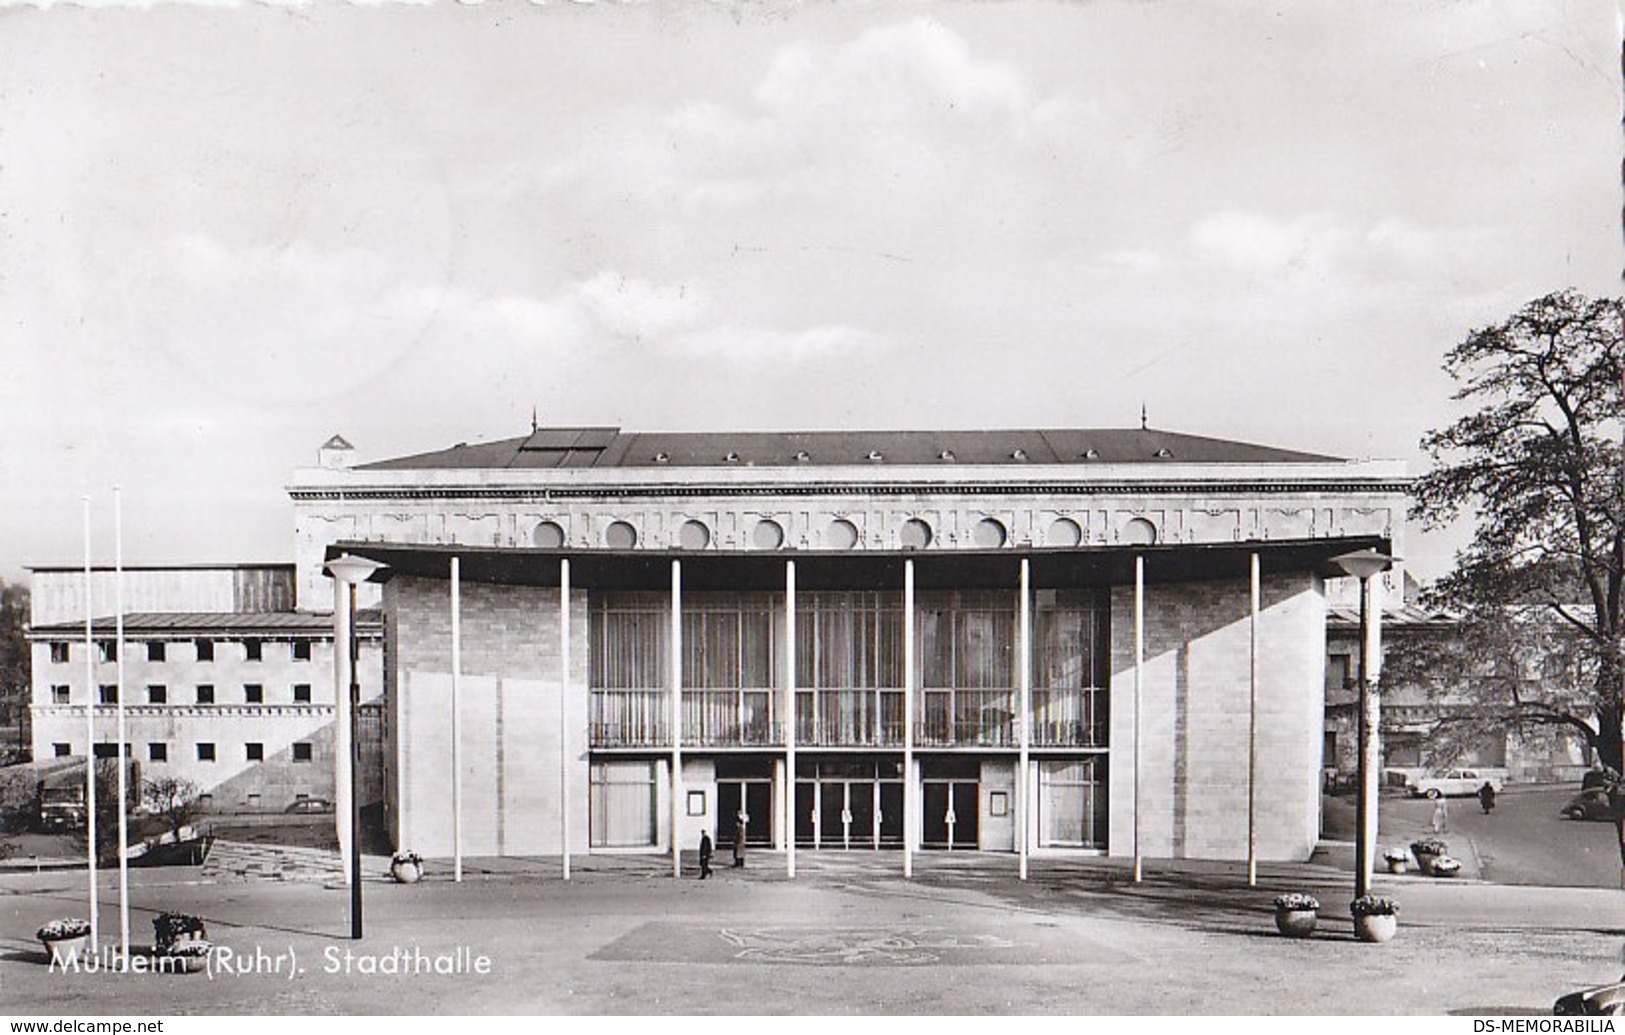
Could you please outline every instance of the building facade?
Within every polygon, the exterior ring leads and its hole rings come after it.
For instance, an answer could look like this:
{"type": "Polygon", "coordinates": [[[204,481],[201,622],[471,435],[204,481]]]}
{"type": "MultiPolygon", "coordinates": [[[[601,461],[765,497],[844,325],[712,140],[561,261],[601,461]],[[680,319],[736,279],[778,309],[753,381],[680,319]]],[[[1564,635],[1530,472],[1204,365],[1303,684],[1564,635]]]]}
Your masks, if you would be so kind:
{"type": "Polygon", "coordinates": [[[786,849],[928,848],[1220,858],[1306,858],[1317,840],[1326,658],[1324,585],[1337,554],[1372,546],[1395,552],[1405,508],[1403,468],[1393,462],[1360,462],[1150,430],[653,434],[562,427],[507,440],[356,466],[347,448],[293,477],[298,606],[315,610],[335,599],[323,565],[343,552],[385,563],[387,581],[361,588],[385,624],[383,801],[397,844],[431,855],[667,850],[694,846],[702,830],[728,845],[744,814],[746,841],[786,849]]]}
{"type": "MultiPolygon", "coordinates": [[[[32,568],[32,747],[35,760],[74,757],[116,758],[118,750],[117,704],[122,691],[127,751],[146,779],[179,778],[197,785],[205,809],[240,812],[282,811],[305,799],[334,800],[334,630],[331,615],[294,610],[294,565],[128,567],[119,588],[113,569],[94,568],[88,582],[83,568],[32,568]],[[116,617],[119,593],[125,603],[121,648],[116,617]]],[[[363,688],[362,744],[373,763],[363,766],[362,803],[382,800],[381,619],[373,612],[358,621],[363,688]]]]}

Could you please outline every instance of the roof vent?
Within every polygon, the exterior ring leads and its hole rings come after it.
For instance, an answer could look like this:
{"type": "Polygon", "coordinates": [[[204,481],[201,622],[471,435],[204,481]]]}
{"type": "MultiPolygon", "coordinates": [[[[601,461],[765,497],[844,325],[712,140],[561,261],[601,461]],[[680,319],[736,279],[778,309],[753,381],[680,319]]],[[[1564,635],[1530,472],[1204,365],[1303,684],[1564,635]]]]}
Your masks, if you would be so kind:
{"type": "Polygon", "coordinates": [[[653,461],[657,463],[665,463],[669,462],[670,458],[669,454],[663,450],[653,455],[653,461]]]}
{"type": "Polygon", "coordinates": [[[945,449],[940,452],[937,459],[944,461],[954,461],[956,458],[952,450],[945,449]]]}
{"type": "Polygon", "coordinates": [[[799,462],[806,462],[810,461],[810,453],[804,450],[796,452],[795,456],[795,460],[799,462]]]}
{"type": "Polygon", "coordinates": [[[1173,455],[1172,451],[1165,447],[1157,449],[1154,455],[1157,458],[1171,458],[1173,455]]]}
{"type": "Polygon", "coordinates": [[[1082,458],[1087,459],[1100,459],[1100,454],[1097,448],[1089,448],[1082,454],[1082,458]]]}
{"type": "Polygon", "coordinates": [[[883,460],[883,454],[877,450],[871,450],[867,456],[868,460],[876,462],[883,460]]]}
{"type": "Polygon", "coordinates": [[[1027,452],[1023,449],[1018,448],[1011,453],[1011,458],[1015,460],[1023,461],[1029,458],[1027,452]]]}
{"type": "Polygon", "coordinates": [[[740,458],[738,452],[730,451],[724,457],[725,462],[732,463],[737,463],[740,458]]]}

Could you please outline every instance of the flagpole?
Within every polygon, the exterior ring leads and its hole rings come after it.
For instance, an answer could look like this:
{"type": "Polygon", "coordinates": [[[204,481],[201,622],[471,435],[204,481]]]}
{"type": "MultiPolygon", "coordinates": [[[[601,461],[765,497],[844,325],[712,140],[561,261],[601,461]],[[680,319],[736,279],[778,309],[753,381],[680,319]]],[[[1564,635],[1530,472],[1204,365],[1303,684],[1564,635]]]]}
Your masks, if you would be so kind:
{"type": "Polygon", "coordinates": [[[130,928],[127,855],[128,771],[125,693],[125,666],[121,487],[114,486],[116,632],[115,639],[117,682],[115,703],[117,738],[117,812],[120,934],[121,944],[121,970],[129,970],[130,948],[130,928]]]}
{"type": "Polygon", "coordinates": [[[83,499],[84,545],[85,666],[86,674],[86,806],[89,906],[92,952],[99,953],[99,928],[95,767],[94,753],[96,696],[97,692],[95,650],[93,631],[93,578],[91,558],[91,511],[90,498],[87,494],[83,499]]]}

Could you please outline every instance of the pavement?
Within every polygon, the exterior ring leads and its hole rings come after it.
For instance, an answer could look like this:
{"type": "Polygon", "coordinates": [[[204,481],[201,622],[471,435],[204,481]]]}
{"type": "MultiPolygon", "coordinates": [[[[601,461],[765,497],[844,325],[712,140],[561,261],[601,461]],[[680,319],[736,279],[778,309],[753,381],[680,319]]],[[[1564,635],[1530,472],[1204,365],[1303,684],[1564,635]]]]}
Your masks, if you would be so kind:
{"type": "MultiPolygon", "coordinates": [[[[132,871],[131,944],[145,946],[158,910],[179,910],[204,916],[217,951],[206,973],[64,972],[49,965],[32,932],[49,918],[87,913],[83,871],[0,873],[0,1001],[8,1011],[41,1016],[99,1014],[630,1014],[977,1015],[1541,1014],[1565,991],[1619,979],[1625,895],[1615,889],[1494,886],[1474,879],[1380,874],[1373,890],[1400,901],[1400,932],[1393,941],[1375,946],[1355,939],[1345,905],[1352,896],[1351,845],[1332,840],[1303,864],[1262,864],[1252,887],[1244,865],[1147,859],[1139,883],[1125,859],[1034,857],[1026,882],[1008,853],[918,853],[912,878],[904,879],[900,852],[799,852],[793,881],[779,852],[752,852],[748,865],[699,882],[692,857],[674,880],[669,857],[597,855],[574,858],[568,883],[556,858],[467,859],[462,883],[453,883],[448,863],[432,860],[418,885],[391,883],[379,855],[364,859],[364,939],[349,941],[348,891],[339,879],[204,878],[195,867],[132,871]],[[1285,891],[1309,892],[1322,902],[1319,928],[1305,941],[1275,932],[1270,901],[1285,891]]],[[[100,917],[105,957],[118,939],[118,909],[108,879],[100,917]]]]}

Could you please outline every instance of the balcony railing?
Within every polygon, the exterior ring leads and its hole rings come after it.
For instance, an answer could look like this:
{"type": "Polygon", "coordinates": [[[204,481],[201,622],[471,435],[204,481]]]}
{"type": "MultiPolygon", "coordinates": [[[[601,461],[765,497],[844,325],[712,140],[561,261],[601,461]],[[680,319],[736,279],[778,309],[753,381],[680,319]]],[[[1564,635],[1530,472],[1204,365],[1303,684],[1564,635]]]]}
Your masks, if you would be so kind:
{"type": "Polygon", "coordinates": [[[590,743],[595,748],[670,746],[670,697],[665,690],[593,690],[591,694],[590,743]]]}
{"type": "Polygon", "coordinates": [[[916,724],[916,743],[925,746],[1015,746],[1014,724],[1016,692],[1010,689],[925,689],[920,696],[920,712],[916,724]]]}
{"type": "Polygon", "coordinates": [[[1109,742],[1108,717],[1108,691],[1102,688],[1072,688],[1038,689],[1031,690],[1032,726],[1030,744],[1036,747],[1106,747],[1109,742]]]}
{"type": "MultiPolygon", "coordinates": [[[[800,747],[902,747],[904,739],[904,692],[899,689],[799,689],[796,694],[796,741],[800,747]]],[[[1016,747],[1018,692],[1012,689],[930,689],[918,692],[914,743],[927,747],[1016,747]]],[[[785,732],[779,710],[780,690],[683,690],[682,731],[684,745],[707,747],[750,747],[783,745],[785,732]]],[[[590,739],[593,748],[670,747],[670,700],[666,690],[599,690],[591,692],[590,739]]],[[[1099,748],[1109,744],[1107,690],[1100,688],[1036,689],[1032,690],[1031,746],[1041,748],[1099,748]]]]}
{"type": "Polygon", "coordinates": [[[900,689],[812,689],[797,691],[796,737],[799,745],[814,747],[902,747],[904,740],[904,692],[900,689]]]}
{"type": "Polygon", "coordinates": [[[725,690],[686,690],[682,692],[683,740],[685,745],[710,746],[769,746],[783,743],[782,731],[776,717],[775,699],[779,692],[767,689],[725,690]]]}

